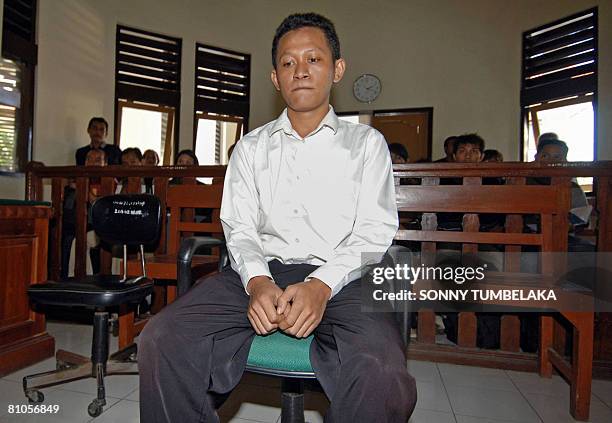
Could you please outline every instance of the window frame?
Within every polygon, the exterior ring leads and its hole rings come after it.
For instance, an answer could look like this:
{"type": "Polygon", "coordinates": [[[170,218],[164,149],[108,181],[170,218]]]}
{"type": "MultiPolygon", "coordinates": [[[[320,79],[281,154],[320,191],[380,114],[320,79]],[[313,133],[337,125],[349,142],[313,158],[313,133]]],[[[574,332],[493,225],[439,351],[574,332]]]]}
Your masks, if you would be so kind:
{"type": "Polygon", "coordinates": [[[525,156],[527,152],[526,139],[526,135],[525,131],[528,126],[532,107],[541,110],[547,110],[572,104],[582,103],[586,102],[584,97],[590,97],[592,102],[594,115],[593,130],[593,160],[597,160],[597,136],[598,132],[597,128],[598,124],[597,116],[598,108],[598,71],[599,53],[598,44],[599,32],[598,7],[594,7],[540,26],[522,33],[521,61],[520,100],[520,121],[519,156],[521,161],[525,160],[525,156]],[[526,63],[526,43],[527,37],[531,34],[549,29],[571,21],[592,13],[593,15],[594,24],[593,45],[593,74],[594,84],[592,88],[586,92],[564,95],[560,95],[559,97],[546,99],[532,105],[525,99],[526,63]],[[569,103],[574,99],[582,99],[573,103],[569,103]]]}
{"type": "MultiPolygon", "coordinates": [[[[196,42],[195,47],[194,78],[194,98],[193,121],[193,133],[192,146],[194,153],[196,149],[198,129],[200,119],[204,119],[227,122],[238,123],[235,143],[239,140],[241,131],[245,135],[248,131],[250,112],[251,69],[251,54],[240,52],[196,42]],[[221,100],[212,100],[219,104],[220,109],[207,111],[200,107],[201,101],[198,97],[199,61],[200,63],[199,52],[200,48],[206,49],[226,55],[233,56],[243,56],[246,64],[245,80],[244,81],[246,86],[245,93],[245,99],[246,107],[244,107],[243,115],[226,113],[226,108],[221,100]]],[[[223,82],[215,81],[209,81],[215,85],[223,84],[223,82]]],[[[238,77],[232,77],[229,79],[235,79],[238,77]]]]}
{"type": "MultiPolygon", "coordinates": [[[[181,94],[182,60],[182,38],[166,35],[128,26],[117,24],[116,29],[115,56],[115,89],[114,112],[114,144],[120,146],[121,117],[120,113],[125,104],[120,106],[120,102],[127,102],[136,105],[134,108],[157,111],[169,112],[168,109],[172,109],[172,121],[174,141],[172,147],[171,155],[176,154],[179,150],[181,94]],[[121,31],[137,32],[145,37],[152,37],[165,40],[176,44],[176,59],[175,78],[176,86],[175,90],[158,91],[145,87],[134,86],[137,90],[122,88],[119,76],[121,61],[120,39],[121,31]],[[119,95],[123,91],[131,91],[132,95],[119,95]]],[[[161,62],[160,68],[164,67],[165,63],[161,62]]]]}
{"type": "Polygon", "coordinates": [[[15,61],[20,68],[21,90],[20,88],[21,104],[17,111],[17,124],[15,129],[17,133],[16,142],[16,171],[0,170],[0,176],[15,176],[23,174],[26,170],[27,163],[31,161],[33,152],[35,87],[35,73],[37,62],[38,47],[36,43],[37,13],[37,0],[31,0],[31,11],[29,33],[19,34],[11,30],[11,23],[7,19],[8,14],[6,9],[14,7],[10,0],[5,0],[2,23],[2,38],[1,57],[15,61]],[[28,40],[22,35],[30,35],[28,40]]]}

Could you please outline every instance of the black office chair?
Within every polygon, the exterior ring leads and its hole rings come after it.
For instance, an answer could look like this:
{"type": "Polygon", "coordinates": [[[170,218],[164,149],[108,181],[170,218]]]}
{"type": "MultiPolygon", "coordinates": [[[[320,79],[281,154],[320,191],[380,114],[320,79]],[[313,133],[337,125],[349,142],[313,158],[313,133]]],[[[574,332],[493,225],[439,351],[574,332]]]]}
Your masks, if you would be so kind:
{"type": "Polygon", "coordinates": [[[111,245],[122,244],[124,253],[124,262],[123,275],[100,275],[88,276],[83,279],[60,282],[49,281],[45,283],[32,285],[28,291],[31,302],[37,305],[52,305],[93,308],[95,312],[94,316],[91,360],[84,356],[61,350],[57,350],[56,357],[57,363],[56,370],[27,376],[23,380],[24,393],[32,403],[39,403],[45,399],[39,388],[51,386],[82,378],[92,377],[97,379],[97,397],[88,406],[88,415],[95,417],[101,414],[106,403],[105,398],[104,376],[114,374],[138,374],[137,364],[134,360],[130,361],[133,351],[120,351],[112,355],[109,361],[109,308],[115,308],[123,304],[137,305],[153,291],[153,281],[146,277],[145,268],[144,245],[154,243],[158,240],[161,224],[161,207],[158,197],[145,194],[125,194],[108,196],[99,199],[91,206],[90,215],[93,228],[102,241],[111,245]],[[127,278],[126,259],[128,246],[139,246],[143,275],[135,278],[127,278]]]}

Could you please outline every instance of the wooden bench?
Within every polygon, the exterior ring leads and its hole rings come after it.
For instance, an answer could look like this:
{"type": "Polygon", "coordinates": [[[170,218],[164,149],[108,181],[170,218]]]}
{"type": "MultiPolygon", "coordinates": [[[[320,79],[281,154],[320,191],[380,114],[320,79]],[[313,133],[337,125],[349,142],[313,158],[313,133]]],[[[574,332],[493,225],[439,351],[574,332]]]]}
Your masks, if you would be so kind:
{"type": "MultiPolygon", "coordinates": [[[[440,243],[460,245],[460,256],[478,254],[479,245],[496,245],[503,255],[503,267],[497,272],[487,272],[487,285],[472,284],[467,288],[511,289],[552,287],[556,270],[549,255],[541,255],[540,274],[521,274],[521,250],[523,246],[535,247],[543,253],[566,251],[569,203],[569,182],[566,178],[552,185],[525,185],[525,178],[508,178],[506,185],[481,185],[480,177],[464,177],[462,185],[439,185],[439,178],[423,178],[422,185],[396,186],[398,211],[402,212],[421,213],[421,229],[399,229],[395,240],[417,242],[426,265],[435,265],[437,248],[440,243]],[[480,232],[479,215],[494,213],[505,215],[504,232],[480,232]],[[437,230],[439,213],[464,213],[461,232],[437,230]],[[538,215],[540,233],[523,233],[523,219],[524,215],[538,215]]],[[[577,420],[588,420],[591,388],[593,334],[593,312],[579,312],[560,310],[560,314],[540,314],[539,372],[542,377],[552,377],[552,365],[569,380],[571,392],[570,412],[577,420]],[[569,364],[553,346],[553,318],[560,316],[570,322],[574,329],[573,358],[569,364]]],[[[409,352],[423,352],[422,344],[435,345],[435,315],[433,310],[418,310],[417,342],[410,345],[409,352]]],[[[519,352],[519,314],[506,314],[501,317],[500,349],[510,354],[519,352]]],[[[457,347],[476,351],[477,318],[475,312],[460,312],[458,316],[457,347]]],[[[413,290],[432,288],[426,281],[416,281],[413,290]]],[[[440,345],[438,359],[450,347],[440,345]]],[[[419,358],[428,359],[436,358],[422,354],[419,358]]],[[[486,350],[479,350],[480,355],[487,356],[486,350]]],[[[527,307],[537,305],[531,302],[527,307]]]]}

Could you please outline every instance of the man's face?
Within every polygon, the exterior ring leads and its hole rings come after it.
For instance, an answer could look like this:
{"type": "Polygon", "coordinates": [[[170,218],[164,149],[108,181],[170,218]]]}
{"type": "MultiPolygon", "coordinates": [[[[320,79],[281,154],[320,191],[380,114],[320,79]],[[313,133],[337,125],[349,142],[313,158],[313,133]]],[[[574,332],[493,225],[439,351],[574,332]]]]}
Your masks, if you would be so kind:
{"type": "Polygon", "coordinates": [[[106,128],[103,122],[93,122],[88,129],[88,133],[90,137],[91,141],[94,145],[98,145],[102,143],[106,136],[106,128]]]}
{"type": "Polygon", "coordinates": [[[392,164],[404,164],[408,162],[401,156],[395,153],[392,152],[390,153],[392,164]]]}
{"type": "Polygon", "coordinates": [[[154,151],[148,150],[143,156],[143,164],[149,166],[157,166],[158,162],[158,158],[155,153],[154,151]]]}
{"type": "Polygon", "coordinates": [[[543,147],[540,152],[536,154],[535,159],[537,162],[546,163],[555,163],[566,162],[567,158],[563,148],[560,146],[552,144],[548,144],[543,147]]]}
{"type": "Polygon", "coordinates": [[[104,166],[106,165],[105,158],[105,154],[103,151],[99,150],[91,150],[87,153],[85,161],[85,166],[104,166]]]}
{"type": "Polygon", "coordinates": [[[193,166],[196,164],[195,163],[194,159],[190,156],[186,154],[181,154],[177,159],[177,163],[175,163],[179,166],[193,166]]]}
{"type": "Polygon", "coordinates": [[[123,154],[121,158],[121,164],[125,166],[139,166],[142,164],[137,155],[131,152],[126,153],[128,154],[123,154]]]}
{"type": "Polygon", "coordinates": [[[334,62],[332,52],[325,35],[321,29],[312,27],[304,27],[287,33],[279,39],[276,69],[272,70],[271,78],[274,85],[279,90],[289,109],[296,112],[308,112],[328,107],[331,88],[333,83],[341,80],[345,67],[344,59],[339,59],[334,62]]]}
{"type": "Polygon", "coordinates": [[[463,144],[458,147],[456,152],[453,156],[453,161],[461,163],[476,163],[481,161],[482,157],[482,153],[478,145],[474,144],[463,144]]]}

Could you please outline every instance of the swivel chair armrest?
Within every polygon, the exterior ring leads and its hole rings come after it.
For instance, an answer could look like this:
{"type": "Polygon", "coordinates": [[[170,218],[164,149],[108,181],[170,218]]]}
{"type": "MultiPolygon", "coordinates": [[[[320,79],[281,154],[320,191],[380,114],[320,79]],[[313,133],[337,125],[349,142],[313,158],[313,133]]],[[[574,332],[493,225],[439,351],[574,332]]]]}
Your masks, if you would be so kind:
{"type": "Polygon", "coordinates": [[[220,254],[218,270],[221,271],[228,261],[228,254],[224,241],[210,237],[188,237],[182,240],[177,257],[177,296],[180,296],[189,290],[193,283],[191,272],[191,267],[194,254],[200,247],[220,247],[220,254]]]}

